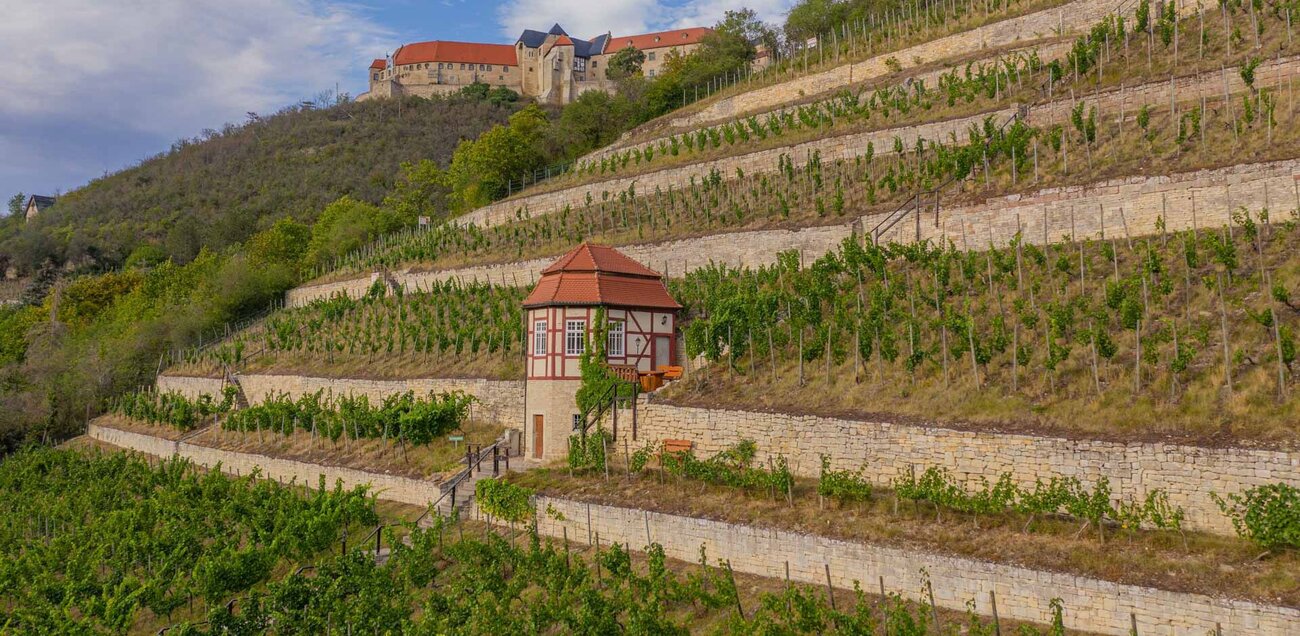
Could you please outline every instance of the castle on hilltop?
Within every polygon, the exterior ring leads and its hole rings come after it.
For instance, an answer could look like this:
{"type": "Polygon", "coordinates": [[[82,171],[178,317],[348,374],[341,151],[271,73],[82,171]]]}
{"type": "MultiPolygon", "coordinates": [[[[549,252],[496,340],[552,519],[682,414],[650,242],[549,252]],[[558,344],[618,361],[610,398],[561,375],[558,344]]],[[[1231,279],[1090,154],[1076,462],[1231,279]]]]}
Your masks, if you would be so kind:
{"type": "Polygon", "coordinates": [[[368,70],[369,90],[357,99],[408,95],[427,96],[456,92],[465,86],[476,82],[505,87],[543,103],[567,104],[584,92],[591,90],[611,91],[614,83],[605,76],[609,59],[620,50],[632,46],[645,54],[642,72],[649,77],[654,77],[670,54],[687,54],[699,46],[702,38],[713,30],[702,27],[680,29],[636,35],[615,37],[608,33],[586,40],[571,37],[557,24],[546,32],[525,29],[513,45],[456,42],[439,40],[402,45],[389,58],[373,60],[368,70]]]}

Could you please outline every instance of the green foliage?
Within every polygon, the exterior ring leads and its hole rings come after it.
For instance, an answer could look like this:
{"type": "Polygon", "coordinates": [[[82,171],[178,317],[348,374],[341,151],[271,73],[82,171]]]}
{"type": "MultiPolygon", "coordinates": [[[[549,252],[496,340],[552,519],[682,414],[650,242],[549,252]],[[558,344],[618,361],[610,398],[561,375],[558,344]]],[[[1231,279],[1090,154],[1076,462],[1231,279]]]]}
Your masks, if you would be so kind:
{"type": "Polygon", "coordinates": [[[109,411],[153,425],[165,424],[177,430],[186,431],[193,429],[210,417],[224,415],[230,412],[238,389],[234,385],[224,387],[221,401],[217,402],[211,394],[202,394],[192,401],[180,393],[171,391],[159,393],[153,390],[147,390],[124,394],[116,397],[112,400],[109,411]]]}
{"type": "Polygon", "coordinates": [[[1085,520],[1099,528],[1107,521],[1132,529],[1145,524],[1158,529],[1180,531],[1184,513],[1182,509],[1169,504],[1166,493],[1158,489],[1149,492],[1144,502],[1131,502],[1114,505],[1111,500],[1111,489],[1107,478],[1098,479],[1089,490],[1076,478],[1051,477],[1046,483],[1039,478],[1032,489],[1022,488],[1013,481],[1011,473],[1003,473],[993,485],[982,479],[982,486],[972,492],[963,487],[946,468],[931,466],[918,478],[913,472],[894,481],[895,494],[901,499],[930,504],[969,514],[997,514],[1009,512],[1032,515],[1068,515],[1085,520]]]}
{"type": "Polygon", "coordinates": [[[1225,499],[1216,494],[1212,495],[1219,507],[1231,520],[1239,536],[1250,540],[1268,549],[1291,548],[1300,548],[1300,489],[1281,482],[1250,488],[1239,494],[1231,494],[1225,499]]]}
{"type": "Polygon", "coordinates": [[[376,524],[373,499],[362,489],[290,488],[254,473],[239,479],[226,477],[218,470],[201,470],[182,460],[164,460],[156,466],[130,453],[82,454],[75,451],[32,449],[7,457],[0,467],[0,540],[5,556],[0,584],[7,630],[19,633],[132,633],[141,631],[141,623],[167,617],[197,597],[214,606],[268,581],[271,576],[337,546],[346,529],[376,524]]]}
{"type": "Polygon", "coordinates": [[[8,214],[12,217],[22,217],[25,213],[24,206],[28,197],[23,192],[19,191],[13,195],[8,199],[7,206],[8,214]]]}
{"type": "Polygon", "coordinates": [[[584,417],[608,405],[609,400],[616,398],[621,402],[634,397],[637,386],[617,377],[609,367],[606,361],[606,350],[608,339],[608,322],[604,307],[598,307],[593,316],[593,324],[587,336],[587,342],[580,360],[581,383],[576,394],[576,404],[584,417]]]}
{"type": "Polygon", "coordinates": [[[705,460],[696,459],[693,451],[662,454],[661,463],[664,470],[671,474],[712,484],[737,488],[752,492],[773,493],[786,493],[793,485],[793,476],[784,457],[778,456],[770,460],[767,468],[755,464],[756,446],[752,440],[743,440],[737,444],[705,460]]]}
{"type": "Polygon", "coordinates": [[[231,413],[221,424],[223,429],[243,432],[267,430],[287,435],[299,430],[336,441],[341,438],[356,439],[374,438],[395,439],[417,445],[426,445],[460,428],[467,417],[469,407],[477,398],[459,391],[429,394],[423,398],[417,398],[413,391],[386,396],[379,404],[372,405],[367,395],[346,395],[332,398],[324,397],[322,390],[312,394],[304,394],[294,401],[285,394],[272,394],[261,403],[231,413]]]}
{"type": "Polygon", "coordinates": [[[119,272],[111,272],[96,276],[82,276],[63,287],[58,306],[58,318],[66,322],[85,323],[97,318],[121,296],[128,294],[143,283],[144,277],[136,270],[126,270],[119,272]]]}
{"type": "Polygon", "coordinates": [[[452,209],[462,212],[472,210],[506,194],[508,182],[522,174],[542,166],[545,160],[542,144],[549,122],[545,112],[533,103],[510,116],[508,124],[495,126],[472,140],[463,140],[453,154],[447,176],[450,188],[449,199],[452,209]]]}
{"type": "Polygon", "coordinates": [[[576,470],[591,470],[599,472],[605,469],[607,458],[607,451],[612,435],[603,429],[603,425],[597,424],[594,430],[589,431],[584,434],[576,433],[570,436],[567,457],[567,463],[570,468],[576,470]]]}
{"type": "Polygon", "coordinates": [[[400,173],[391,192],[383,200],[383,207],[395,214],[399,223],[406,225],[414,225],[420,216],[428,216],[431,221],[444,219],[449,211],[446,199],[449,189],[446,172],[440,168],[434,160],[422,159],[417,162],[407,162],[400,165],[400,173]]]}
{"type": "Polygon", "coordinates": [[[142,243],[163,247],[179,264],[190,261],[203,246],[216,253],[243,242],[281,217],[292,217],[308,223],[328,204],[346,195],[360,202],[378,203],[388,191],[402,163],[428,158],[445,165],[458,143],[504,121],[514,107],[498,107],[485,102],[456,96],[394,100],[342,101],[325,109],[292,105],[269,117],[252,114],[246,123],[205,131],[200,137],[178,140],[168,151],[64,194],[55,208],[26,224],[19,217],[0,224],[0,254],[8,255],[23,272],[37,269],[48,255],[57,263],[88,259],[105,266],[119,265],[142,243]]]}
{"type": "Polygon", "coordinates": [[[501,479],[480,479],[475,485],[475,500],[480,510],[495,518],[514,523],[523,523],[533,518],[535,511],[531,500],[535,493],[530,489],[510,483],[501,479]]]}
{"type": "Polygon", "coordinates": [[[305,262],[309,265],[323,265],[340,256],[354,250],[381,235],[395,231],[409,222],[397,212],[345,196],[326,206],[321,212],[317,221],[311,228],[311,236],[306,249],[305,262]]]}
{"type": "Polygon", "coordinates": [[[825,455],[821,455],[821,471],[818,486],[818,494],[824,497],[835,499],[842,502],[867,500],[871,498],[872,490],[871,484],[864,478],[862,467],[855,471],[843,470],[831,470],[830,465],[830,458],[825,455]]]}
{"type": "Polygon", "coordinates": [[[646,58],[645,53],[628,44],[609,59],[606,74],[608,78],[615,81],[641,74],[642,66],[646,58]]]}
{"type": "Polygon", "coordinates": [[[269,228],[253,235],[245,244],[245,250],[251,262],[268,267],[284,267],[295,273],[302,259],[309,247],[313,228],[289,218],[282,218],[269,228]]]}
{"type": "Polygon", "coordinates": [[[0,310],[0,365],[7,365],[22,362],[26,354],[28,343],[28,334],[48,313],[39,307],[31,306],[2,306],[0,310]]]}

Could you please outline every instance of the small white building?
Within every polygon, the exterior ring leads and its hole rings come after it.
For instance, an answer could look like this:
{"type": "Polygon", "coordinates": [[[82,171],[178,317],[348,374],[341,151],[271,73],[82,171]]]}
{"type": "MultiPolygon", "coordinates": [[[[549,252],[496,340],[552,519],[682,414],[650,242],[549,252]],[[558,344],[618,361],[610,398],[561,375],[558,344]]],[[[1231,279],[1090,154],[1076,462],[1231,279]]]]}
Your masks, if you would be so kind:
{"type": "Polygon", "coordinates": [[[525,425],[525,452],[537,459],[563,458],[567,452],[568,439],[581,417],[575,398],[581,383],[581,361],[597,310],[604,307],[608,324],[607,365],[646,372],[676,364],[677,350],[676,330],[680,306],[669,293],[661,275],[612,248],[582,243],[547,268],[523,304],[527,323],[525,425]]]}

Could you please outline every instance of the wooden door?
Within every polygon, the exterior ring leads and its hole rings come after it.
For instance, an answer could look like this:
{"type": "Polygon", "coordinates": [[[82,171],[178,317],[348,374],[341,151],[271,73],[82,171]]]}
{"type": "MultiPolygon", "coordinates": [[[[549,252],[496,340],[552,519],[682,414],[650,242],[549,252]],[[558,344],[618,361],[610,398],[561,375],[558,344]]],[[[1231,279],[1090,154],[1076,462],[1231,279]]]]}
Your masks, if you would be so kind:
{"type": "Polygon", "coordinates": [[[535,458],[542,459],[544,434],[544,420],[543,415],[535,413],[533,423],[533,454],[535,458]]]}
{"type": "Polygon", "coordinates": [[[665,336],[655,336],[654,355],[655,361],[654,368],[657,369],[671,364],[670,353],[670,338],[665,336]]]}

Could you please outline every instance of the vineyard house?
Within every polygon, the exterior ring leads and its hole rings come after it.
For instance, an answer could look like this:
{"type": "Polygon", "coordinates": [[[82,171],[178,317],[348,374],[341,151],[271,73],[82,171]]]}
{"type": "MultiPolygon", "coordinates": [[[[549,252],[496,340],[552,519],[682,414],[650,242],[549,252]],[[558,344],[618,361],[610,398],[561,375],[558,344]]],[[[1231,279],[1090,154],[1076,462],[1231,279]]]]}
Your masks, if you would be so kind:
{"type": "Polygon", "coordinates": [[[676,328],[680,306],[669,293],[662,276],[612,248],[583,243],[543,270],[537,284],[524,302],[527,335],[526,354],[525,444],[533,458],[548,459],[565,457],[568,438],[580,416],[575,397],[581,383],[580,365],[598,309],[604,308],[607,321],[606,364],[625,373],[648,372],[675,364],[677,357],[676,328]]]}

